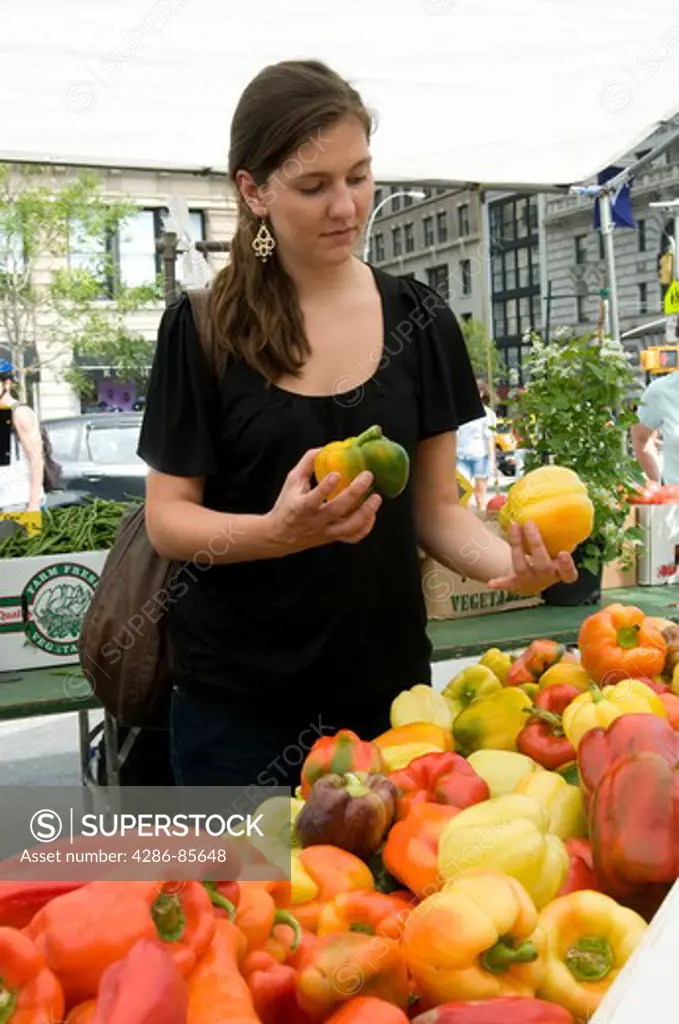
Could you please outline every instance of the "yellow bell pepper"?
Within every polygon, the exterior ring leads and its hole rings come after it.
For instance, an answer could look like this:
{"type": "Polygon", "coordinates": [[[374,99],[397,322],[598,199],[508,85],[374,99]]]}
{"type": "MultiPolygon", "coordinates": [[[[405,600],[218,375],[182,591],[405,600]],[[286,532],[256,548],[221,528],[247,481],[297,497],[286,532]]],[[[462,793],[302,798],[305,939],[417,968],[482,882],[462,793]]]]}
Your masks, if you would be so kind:
{"type": "Polygon", "coordinates": [[[579,1020],[589,1020],[596,1012],[601,1001],[641,941],[648,925],[637,913],[618,904],[608,896],[594,891],[577,891],[555,900],[541,912],[539,920],[546,939],[545,970],[536,995],[561,1006],[579,1020]]]}
{"type": "Polygon", "coordinates": [[[487,784],[489,788],[491,797],[503,796],[512,792],[520,779],[535,772],[544,772],[543,768],[529,757],[518,752],[497,750],[477,750],[467,758],[468,763],[487,784]]]}
{"type": "Polygon", "coordinates": [[[570,685],[583,692],[587,691],[593,680],[579,662],[561,661],[546,670],[539,679],[539,686],[541,690],[554,685],[570,685]]]}
{"type": "Polygon", "coordinates": [[[585,838],[588,834],[588,822],[582,793],[578,786],[571,785],[560,775],[550,772],[525,775],[516,785],[513,792],[530,797],[546,810],[549,816],[549,832],[565,840],[573,838],[585,838]]]}
{"type": "Polygon", "coordinates": [[[672,680],[670,684],[670,689],[673,694],[679,696],[679,663],[674,668],[672,672],[672,680]]]}
{"type": "Polygon", "coordinates": [[[525,710],[533,706],[530,697],[517,687],[506,688],[476,700],[456,717],[453,724],[453,735],[462,752],[469,753],[479,749],[516,750],[516,738],[526,723],[527,717],[525,710]]]}
{"type": "Polygon", "coordinates": [[[639,680],[633,679],[626,679],[614,685],[605,686],[601,689],[592,683],[588,692],[579,694],[565,710],[562,717],[563,730],[570,743],[577,749],[582,738],[589,730],[598,727],[605,728],[623,714],[634,713],[652,713],[667,720],[667,711],[656,693],[639,680]]]}
{"type": "Polygon", "coordinates": [[[438,725],[427,723],[412,723],[397,728],[393,728],[378,736],[373,742],[380,750],[384,764],[384,768],[387,773],[399,770],[405,767],[415,758],[428,753],[452,751],[453,741],[451,732],[438,725]]]}
{"type": "Polygon", "coordinates": [[[460,713],[471,705],[475,700],[480,699],[502,690],[502,683],[491,669],[479,664],[469,666],[454,676],[442,691],[442,696],[451,712],[453,723],[460,713]]]}
{"type": "Polygon", "coordinates": [[[479,870],[456,882],[445,891],[428,896],[406,919],[402,944],[403,954],[410,973],[425,999],[435,1004],[458,1000],[471,1001],[513,996],[531,998],[542,981],[544,970],[542,959],[544,943],[535,906],[523,887],[507,874],[479,870]]]}
{"type": "Polygon", "coordinates": [[[521,794],[508,794],[464,809],[444,826],[439,840],[438,853],[438,871],[445,891],[447,882],[454,881],[472,869],[497,870],[510,875],[522,884],[539,909],[555,898],[566,878],[569,860],[565,845],[559,837],[549,834],[549,814],[534,800],[521,794]]]}
{"type": "Polygon", "coordinates": [[[496,648],[492,648],[485,652],[479,662],[481,666],[488,667],[500,681],[503,686],[507,684],[507,676],[513,660],[512,656],[508,652],[504,652],[496,648]]]}
{"type": "Polygon", "coordinates": [[[452,730],[453,716],[446,700],[429,685],[417,684],[410,689],[402,692],[392,701],[390,712],[390,722],[392,727],[396,728],[418,722],[426,722],[438,725],[447,730],[452,730]]]}

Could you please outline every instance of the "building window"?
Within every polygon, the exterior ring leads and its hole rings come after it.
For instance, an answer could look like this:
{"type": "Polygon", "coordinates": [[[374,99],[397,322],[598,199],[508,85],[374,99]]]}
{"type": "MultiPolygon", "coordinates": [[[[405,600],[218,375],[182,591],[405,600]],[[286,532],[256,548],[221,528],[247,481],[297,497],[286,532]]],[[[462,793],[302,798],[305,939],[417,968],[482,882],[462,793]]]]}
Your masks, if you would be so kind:
{"type": "Polygon", "coordinates": [[[97,237],[84,230],[81,221],[72,221],[69,225],[69,236],[68,259],[69,268],[73,271],[81,271],[96,279],[100,285],[100,298],[112,298],[114,290],[112,256],[113,236],[106,237],[102,235],[97,237]]]}
{"type": "Polygon", "coordinates": [[[494,292],[500,292],[504,290],[503,259],[501,255],[493,255],[491,264],[492,272],[492,287],[494,292]]]}
{"type": "Polygon", "coordinates": [[[647,292],[647,283],[640,283],[638,287],[639,291],[639,310],[640,314],[644,314],[648,313],[647,292]]]}
{"type": "Polygon", "coordinates": [[[374,237],[374,244],[375,262],[378,263],[384,261],[385,257],[384,237],[382,233],[376,233],[374,237]]]}
{"type": "Polygon", "coordinates": [[[598,236],[599,252],[599,259],[604,261],[605,257],[605,252],[604,237],[600,231],[598,236]]]}
{"type": "Polygon", "coordinates": [[[512,250],[504,254],[503,258],[505,270],[505,291],[513,291],[517,288],[516,273],[516,250],[512,250]]]}
{"type": "Polygon", "coordinates": [[[469,203],[465,203],[458,206],[458,236],[463,237],[470,235],[469,209],[469,203]]]}
{"type": "Polygon", "coordinates": [[[435,244],[434,231],[434,226],[433,217],[428,216],[423,219],[424,239],[424,243],[426,247],[430,247],[435,244]]]}
{"type": "Polygon", "coordinates": [[[538,210],[537,197],[532,195],[529,199],[529,225],[531,234],[537,233],[538,229],[538,210]]]}
{"type": "Polygon", "coordinates": [[[638,221],[638,252],[646,252],[646,221],[642,219],[638,221]]]}
{"type": "Polygon", "coordinates": [[[448,235],[448,221],[447,212],[444,211],[437,214],[436,220],[437,222],[437,234],[439,243],[443,243],[447,241],[448,235]]]}
{"type": "Polygon", "coordinates": [[[586,263],[586,255],[587,257],[586,248],[587,236],[585,235],[575,236],[574,242],[575,246],[575,261],[578,266],[586,263]]]}
{"type": "Polygon", "coordinates": [[[159,215],[160,211],[153,209],[144,209],[128,219],[121,228],[119,234],[119,257],[120,277],[123,284],[128,287],[139,287],[155,280],[160,270],[160,257],[156,249],[156,240],[160,234],[159,215]]]}
{"type": "Polygon", "coordinates": [[[518,287],[521,289],[526,289],[530,287],[529,249],[525,247],[517,249],[517,259],[518,287]]]}
{"type": "Polygon", "coordinates": [[[493,307],[493,320],[494,334],[496,338],[506,336],[507,332],[506,327],[506,311],[504,302],[494,302],[493,307]]]}
{"type": "Polygon", "coordinates": [[[397,194],[402,190],[398,187],[394,187],[392,190],[392,197],[393,195],[391,206],[393,214],[397,212],[401,209],[401,196],[397,194]]]}
{"type": "Polygon", "coordinates": [[[462,295],[470,295],[472,292],[472,285],[471,264],[470,260],[464,260],[460,262],[460,267],[462,286],[462,295]]]}
{"type": "Polygon", "coordinates": [[[438,266],[427,268],[427,274],[428,284],[434,289],[447,301],[449,300],[449,273],[447,264],[443,264],[438,266]]]}
{"type": "Polygon", "coordinates": [[[586,296],[581,296],[576,297],[576,315],[577,323],[583,323],[587,321],[586,304],[586,296]]]}
{"type": "Polygon", "coordinates": [[[382,216],[383,212],[383,208],[378,210],[378,208],[382,202],[383,197],[383,193],[381,188],[376,188],[374,194],[373,208],[375,211],[375,217],[376,219],[382,216]]]}
{"type": "Polygon", "coordinates": [[[403,251],[402,236],[402,231],[401,227],[392,228],[392,239],[393,253],[394,257],[401,256],[403,251]]]}
{"type": "Polygon", "coordinates": [[[411,194],[406,193],[404,197],[404,207],[409,207],[414,204],[414,200],[411,194]]]}
{"type": "Polygon", "coordinates": [[[405,240],[405,248],[406,252],[413,252],[415,248],[414,226],[413,223],[407,223],[404,228],[405,240]]]}

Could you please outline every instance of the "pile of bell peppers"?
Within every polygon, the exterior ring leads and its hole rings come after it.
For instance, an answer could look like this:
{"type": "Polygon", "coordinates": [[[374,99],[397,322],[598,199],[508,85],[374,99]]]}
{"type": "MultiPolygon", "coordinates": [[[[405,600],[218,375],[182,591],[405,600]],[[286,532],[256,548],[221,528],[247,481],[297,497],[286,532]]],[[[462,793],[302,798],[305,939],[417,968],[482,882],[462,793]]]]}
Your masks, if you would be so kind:
{"type": "Polygon", "coordinates": [[[454,676],[440,694],[419,683],[393,701],[390,730],[375,738],[345,730],[321,738],[307,754],[295,799],[277,798],[276,829],[291,838],[289,878],[266,874],[266,842],[255,853],[259,875],[226,882],[0,882],[0,1024],[222,1024],[408,1024],[581,1024],[589,1020],[641,941],[655,912],[679,874],[679,742],[678,627],[646,618],[641,610],[615,605],[586,617],[576,650],[546,639],[537,640],[517,657],[495,648],[454,676]]]}

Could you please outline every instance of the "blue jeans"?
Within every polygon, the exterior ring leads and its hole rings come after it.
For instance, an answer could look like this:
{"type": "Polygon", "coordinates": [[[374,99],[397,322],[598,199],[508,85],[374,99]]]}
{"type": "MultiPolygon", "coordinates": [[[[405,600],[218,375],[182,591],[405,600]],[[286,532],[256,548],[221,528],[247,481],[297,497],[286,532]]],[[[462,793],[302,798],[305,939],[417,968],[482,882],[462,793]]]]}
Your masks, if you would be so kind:
{"type": "Polygon", "coordinates": [[[231,709],[176,687],[172,694],[171,717],[171,757],[176,783],[180,786],[236,786],[263,785],[295,788],[299,784],[302,765],[312,744],[322,735],[334,735],[340,728],[353,730],[362,739],[373,739],[389,728],[390,699],[380,699],[380,708],[355,711],[347,708],[332,714],[311,709],[292,711],[289,718],[266,713],[266,697],[259,701],[254,694],[251,709],[231,709]]]}
{"type": "Polygon", "coordinates": [[[472,484],[476,478],[488,479],[490,472],[490,463],[489,456],[485,456],[481,458],[471,458],[458,456],[457,461],[457,465],[458,471],[464,475],[472,484]]]}

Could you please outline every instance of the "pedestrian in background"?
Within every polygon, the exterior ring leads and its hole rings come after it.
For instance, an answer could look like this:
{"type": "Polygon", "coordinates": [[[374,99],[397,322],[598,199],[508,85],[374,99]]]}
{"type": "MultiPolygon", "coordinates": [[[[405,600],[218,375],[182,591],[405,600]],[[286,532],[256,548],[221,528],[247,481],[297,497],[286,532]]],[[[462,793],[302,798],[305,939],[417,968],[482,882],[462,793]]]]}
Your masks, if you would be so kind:
{"type": "Polygon", "coordinates": [[[457,434],[457,469],[473,484],[476,504],[479,510],[485,510],[487,501],[488,478],[496,475],[495,433],[497,425],[497,417],[490,405],[490,391],[485,381],[477,379],[477,386],[485,413],[484,417],[472,421],[459,426],[457,434]]]}

